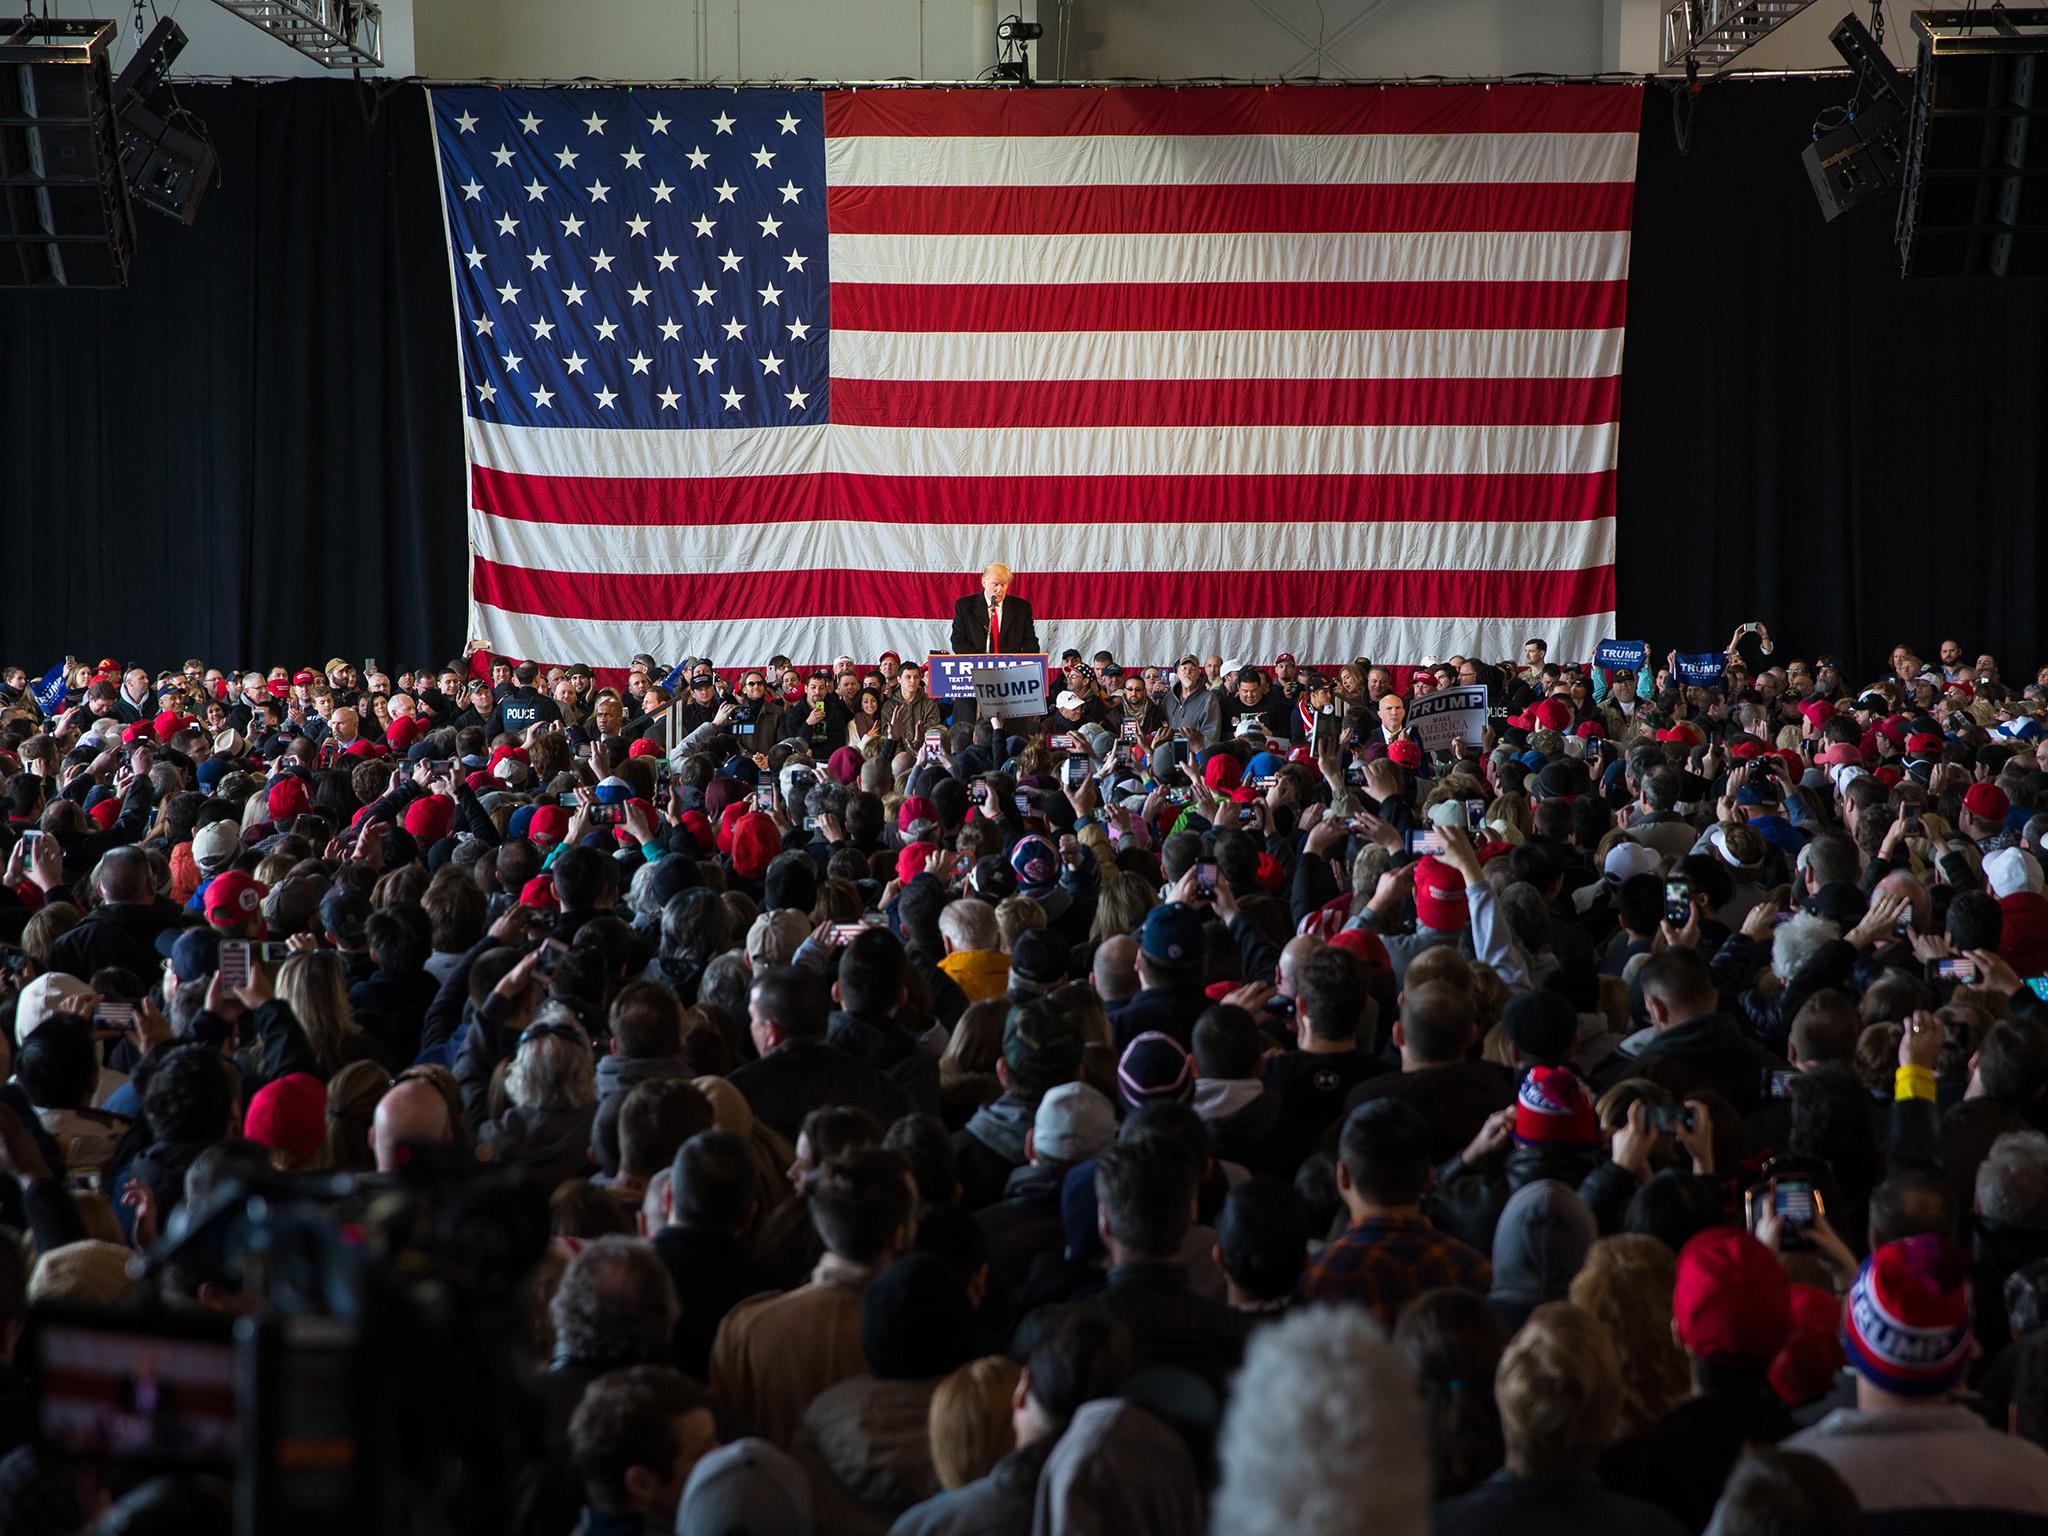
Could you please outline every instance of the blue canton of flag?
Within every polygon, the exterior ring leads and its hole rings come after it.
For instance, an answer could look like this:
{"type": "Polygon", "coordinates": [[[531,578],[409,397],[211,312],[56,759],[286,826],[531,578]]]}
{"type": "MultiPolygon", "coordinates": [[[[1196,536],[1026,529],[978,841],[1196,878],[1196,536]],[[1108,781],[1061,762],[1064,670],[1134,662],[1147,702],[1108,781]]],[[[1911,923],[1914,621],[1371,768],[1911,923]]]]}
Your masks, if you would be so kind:
{"type": "Polygon", "coordinates": [[[827,419],[827,233],[822,98],[817,92],[438,90],[432,96],[461,330],[466,409],[478,420],[525,427],[700,429],[823,423],[827,419]]]}
{"type": "Polygon", "coordinates": [[[41,678],[31,685],[31,692],[40,710],[46,715],[54,715],[61,708],[66,692],[63,663],[59,663],[47,671],[41,678]]]}

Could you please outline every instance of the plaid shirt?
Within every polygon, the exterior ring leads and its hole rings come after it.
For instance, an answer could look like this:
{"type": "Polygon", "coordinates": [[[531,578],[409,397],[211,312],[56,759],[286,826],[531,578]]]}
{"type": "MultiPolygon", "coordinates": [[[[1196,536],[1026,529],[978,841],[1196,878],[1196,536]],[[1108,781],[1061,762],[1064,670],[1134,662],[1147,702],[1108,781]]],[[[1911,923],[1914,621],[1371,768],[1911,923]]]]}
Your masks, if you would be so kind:
{"type": "Polygon", "coordinates": [[[1491,1264],[1473,1248],[1436,1230],[1425,1218],[1372,1218],[1356,1223],[1324,1248],[1305,1276],[1301,1293],[1310,1301],[1353,1302],[1367,1306],[1383,1325],[1391,1329],[1404,1306],[1417,1295],[1435,1288],[1464,1288],[1484,1294],[1491,1288],[1491,1264]]]}

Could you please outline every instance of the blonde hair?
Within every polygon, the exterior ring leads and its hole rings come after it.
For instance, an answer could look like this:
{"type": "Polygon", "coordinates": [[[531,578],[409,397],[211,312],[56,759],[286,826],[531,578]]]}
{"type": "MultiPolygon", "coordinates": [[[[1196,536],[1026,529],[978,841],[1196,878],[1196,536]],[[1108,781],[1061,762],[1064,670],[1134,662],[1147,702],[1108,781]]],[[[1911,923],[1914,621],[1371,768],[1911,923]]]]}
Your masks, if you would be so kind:
{"type": "Polygon", "coordinates": [[[997,904],[995,912],[1000,938],[1000,947],[1005,954],[1011,951],[1017,938],[1025,931],[1046,928],[1048,919],[1044,907],[1030,896],[1012,895],[997,904]]]}
{"type": "Polygon", "coordinates": [[[1403,977],[1403,990],[1410,991],[1429,982],[1438,982],[1450,986],[1461,995],[1477,1001],[1472,963],[1452,945],[1436,945],[1417,954],[1411,961],[1403,977]]]}
{"type": "Polygon", "coordinates": [[[1539,1306],[1509,1344],[1495,1375],[1495,1393],[1502,1420],[1508,1470],[1529,1481],[1550,1486],[1568,1484],[1583,1476],[1612,1441],[1622,1399],[1620,1364],[1613,1342],[1594,1314],[1570,1302],[1552,1302],[1539,1306]]]}
{"type": "Polygon", "coordinates": [[[314,1057],[317,1073],[324,1081],[334,1076],[345,1063],[344,1051],[349,1038],[358,1033],[348,1004],[345,974],[338,955],[328,951],[310,951],[292,956],[283,964],[276,982],[277,996],[288,1006],[314,1057]]]}
{"type": "Polygon", "coordinates": [[[1021,1376],[1021,1367],[1003,1356],[993,1355],[968,1362],[943,1379],[933,1392],[928,1415],[928,1432],[933,1463],[942,1486],[949,1492],[985,1476],[1015,1445],[1011,1400],[1021,1376]]]}
{"type": "Polygon", "coordinates": [[[1621,1234],[1596,1240],[1569,1290],[1570,1301],[1594,1317],[1613,1342],[1620,1367],[1622,1398],[1616,1437],[1638,1432],[1659,1421],[1690,1395],[1690,1364],[1670,1333],[1676,1262],[1671,1250],[1657,1238],[1641,1234],[1621,1234]]]}

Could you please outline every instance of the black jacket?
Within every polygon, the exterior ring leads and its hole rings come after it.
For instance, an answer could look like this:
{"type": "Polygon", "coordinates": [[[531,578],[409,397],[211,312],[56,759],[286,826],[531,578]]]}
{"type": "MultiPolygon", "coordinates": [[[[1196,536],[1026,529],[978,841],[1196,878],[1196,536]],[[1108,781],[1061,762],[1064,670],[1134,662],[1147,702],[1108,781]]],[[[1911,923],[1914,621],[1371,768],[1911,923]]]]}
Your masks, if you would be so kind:
{"type": "Polygon", "coordinates": [[[1612,1491],[1591,1478],[1559,1485],[1536,1484],[1503,1470],[1467,1493],[1435,1506],[1434,1536],[1681,1536],[1686,1528],[1654,1506],[1612,1491]]]}
{"type": "Polygon", "coordinates": [[[189,920],[177,905],[161,900],[151,905],[104,905],[94,908],[52,945],[50,969],[89,981],[96,970],[112,967],[125,969],[146,980],[158,973],[161,964],[156,939],[162,931],[188,926],[189,920]]]}
{"type": "Polygon", "coordinates": [[[1785,1067],[1784,1061],[1741,1033],[1733,1019],[1725,1014],[1709,1014],[1676,1025],[1652,1037],[1632,1063],[1617,1052],[1595,1076],[1595,1086],[1602,1091],[1622,1077],[1641,1077],[1657,1082],[1679,1100],[1703,1089],[1712,1089],[1725,1096],[1745,1116],[1754,1111],[1762,1099],[1767,1072],[1785,1067]]]}
{"type": "Polygon", "coordinates": [[[1116,1048],[1119,1057],[1134,1039],[1146,1032],[1163,1033],[1174,1039],[1184,1050],[1192,1050],[1192,1033],[1195,1022],[1211,1003],[1197,975],[1181,986],[1145,988],[1109,1014],[1116,1048]]]}
{"type": "Polygon", "coordinates": [[[673,1337],[675,1366],[696,1381],[707,1380],[709,1354],[720,1323],[736,1304],[751,1296],[778,1288],[775,1278],[737,1237],[672,1225],[657,1232],[651,1239],[652,1246],[669,1270],[682,1308],[673,1337]]]}
{"type": "Polygon", "coordinates": [[[803,1118],[813,1109],[833,1105],[851,1105],[868,1110],[886,1127],[914,1108],[911,1097],[895,1080],[822,1041],[797,1040],[784,1045],[768,1056],[741,1066],[729,1075],[729,1081],[742,1092],[756,1116],[793,1144],[799,1133],[803,1118]]]}
{"type": "Polygon", "coordinates": [[[1602,1236],[1620,1232],[1629,1202],[1639,1186],[1633,1175],[1616,1165],[1599,1146],[1516,1146],[1498,1169],[1473,1170],[1454,1154],[1436,1173],[1437,1184],[1425,1209],[1433,1224],[1485,1254],[1491,1254],[1500,1217],[1511,1197],[1527,1185],[1553,1179],[1575,1190],[1592,1213],[1602,1236]]]}
{"type": "Polygon", "coordinates": [[[937,1114],[940,1107],[938,1058],[920,1047],[913,1036],[893,1018],[869,1019],[844,1010],[835,1010],[828,1019],[826,1043],[889,1078],[908,1094],[919,1112],[937,1114]]]}
{"type": "Polygon", "coordinates": [[[1789,1412],[1761,1374],[1735,1379],[1681,1404],[1657,1423],[1611,1446],[1600,1462],[1601,1477],[1617,1492],[1658,1506],[1694,1533],[1705,1530],[1727,1478],[1747,1445],[1773,1445],[1793,1434],[1796,1427],[1789,1412]]]}
{"type": "Polygon", "coordinates": [[[1460,1061],[1379,1076],[1363,1082],[1349,1094],[1345,1113],[1365,1102],[1388,1097],[1407,1104],[1422,1114],[1431,1127],[1431,1161],[1440,1163],[1456,1156],[1474,1139],[1490,1115],[1515,1103],[1516,1079],[1511,1071],[1492,1062],[1460,1061]]]}
{"type": "Polygon", "coordinates": [[[1209,1382],[1222,1396],[1241,1361],[1249,1326],[1247,1317],[1221,1302],[1193,1294],[1185,1265],[1146,1259],[1110,1268],[1105,1289],[1085,1304],[1092,1310],[1129,1326],[1136,1344],[1138,1369],[1156,1366],[1185,1368],[1209,1382]]]}
{"type": "MultiPolygon", "coordinates": [[[[988,653],[988,602],[979,591],[957,600],[950,635],[952,652],[956,654],[988,653]]],[[[1039,654],[1043,649],[1036,634],[1030,603],[1014,595],[1005,595],[1000,612],[1000,653],[1005,654],[1039,654]]]]}
{"type": "Polygon", "coordinates": [[[360,1027],[384,1043],[397,1063],[409,1066],[419,1055],[426,1012],[436,998],[440,983],[424,970],[402,975],[378,969],[351,987],[347,999],[360,1027]]]}

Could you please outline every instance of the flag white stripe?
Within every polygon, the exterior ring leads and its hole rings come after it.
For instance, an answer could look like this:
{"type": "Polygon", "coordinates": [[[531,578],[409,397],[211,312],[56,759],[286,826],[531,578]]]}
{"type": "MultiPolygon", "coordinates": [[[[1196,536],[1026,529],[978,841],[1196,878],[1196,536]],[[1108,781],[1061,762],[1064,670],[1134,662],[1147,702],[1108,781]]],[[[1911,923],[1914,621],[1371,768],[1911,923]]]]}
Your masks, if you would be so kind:
{"type": "MultiPolygon", "coordinates": [[[[1309,662],[1335,663],[1361,654],[1399,664],[1461,652],[1496,657],[1519,655],[1523,641],[1534,634],[1547,638],[1553,656],[1589,658],[1600,639],[1613,635],[1614,614],[1610,612],[1564,618],[1500,616],[1448,619],[1273,618],[1199,621],[1181,627],[1151,620],[1035,618],[1038,637],[1055,657],[1063,648],[1108,649],[1127,665],[1167,665],[1185,650],[1269,659],[1286,650],[1309,662]]],[[[912,660],[948,647],[949,621],[827,615],[805,620],[728,618],[664,623],[567,619],[510,612],[485,604],[472,604],[472,632],[502,649],[555,661],[615,664],[643,649],[661,657],[708,653],[719,667],[758,665],[777,653],[815,664],[843,652],[865,662],[892,648],[912,660]]]]}
{"type": "Polygon", "coordinates": [[[1629,239],[1627,231],[1416,232],[953,235],[832,234],[829,264],[833,283],[973,284],[978,283],[1312,283],[1614,281],[1626,276],[1629,239]]]}
{"type": "MultiPolygon", "coordinates": [[[[1004,559],[1020,570],[1134,571],[1228,571],[1268,569],[1278,560],[1302,570],[1575,570],[1611,564],[1615,556],[1612,518],[1550,523],[1289,523],[1280,543],[1270,523],[1206,523],[1198,540],[1171,522],[1012,525],[999,534],[1004,559]]],[[[832,569],[949,573],[976,569],[989,559],[990,529],[956,524],[876,524],[846,521],[782,522],[739,526],[559,524],[498,517],[479,511],[472,520],[478,557],[505,565],[555,572],[629,576],[658,571],[740,573],[832,569]]]]}
{"type": "Polygon", "coordinates": [[[837,472],[881,476],[979,476],[1465,474],[1587,474],[1614,468],[1618,432],[1615,423],[1557,426],[1128,427],[1059,429],[832,426],[689,431],[524,428],[471,419],[465,420],[470,457],[476,463],[504,471],[557,476],[692,478],[837,472]]]}
{"type": "Polygon", "coordinates": [[[919,380],[1360,379],[1594,378],[1616,375],[1620,368],[1624,332],[1617,328],[1579,330],[1459,330],[1067,332],[967,332],[911,333],[834,329],[830,370],[834,377],[905,381],[919,380]]]}
{"type": "Polygon", "coordinates": [[[963,186],[1315,185],[1458,183],[1591,183],[1631,181],[1636,171],[1636,133],[1588,133],[1399,135],[1391,134],[1160,136],[852,136],[827,139],[827,183],[835,188],[896,185],[963,186]]]}

